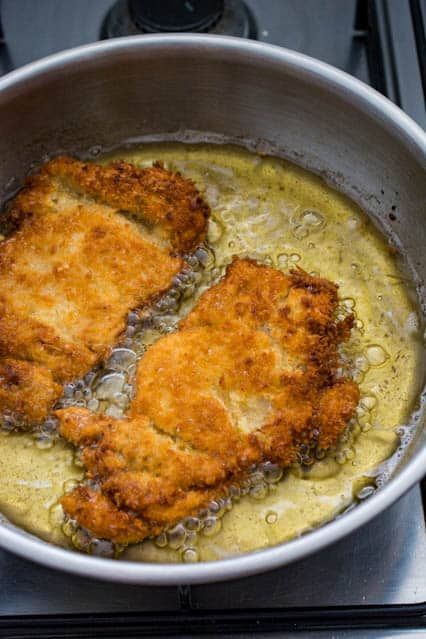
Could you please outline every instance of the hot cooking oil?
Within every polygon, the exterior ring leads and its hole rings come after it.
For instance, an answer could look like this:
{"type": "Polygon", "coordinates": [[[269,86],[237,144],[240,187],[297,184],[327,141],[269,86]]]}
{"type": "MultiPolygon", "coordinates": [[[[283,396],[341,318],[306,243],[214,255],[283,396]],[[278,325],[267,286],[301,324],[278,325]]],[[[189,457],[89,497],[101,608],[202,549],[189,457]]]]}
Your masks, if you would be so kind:
{"type": "Polygon", "coordinates": [[[315,457],[284,471],[271,464],[264,464],[241,486],[233,486],[228,499],[215,501],[197,517],[190,517],[156,538],[123,550],[91,537],[70,522],[64,522],[59,498],[84,475],[80,461],[69,445],[51,436],[51,425],[36,436],[13,432],[0,435],[0,509],[9,520],[49,541],[108,556],[119,550],[122,558],[140,561],[193,561],[217,559],[280,543],[304,533],[341,513],[354,503],[368,498],[384,478],[386,462],[411,433],[407,427],[423,377],[421,331],[411,283],[394,249],[356,205],[313,174],[284,160],[257,155],[237,147],[221,145],[148,144],[111,153],[100,161],[123,159],[144,167],[156,160],[194,180],[213,210],[206,243],[187,259],[188,265],[176,278],[171,289],[142,321],[137,313],[129,313],[127,332],[106,363],[64,390],[61,406],[81,405],[120,419],[131,401],[133,376],[138,360],[155,340],[176,328],[178,321],[190,311],[201,292],[218,280],[234,255],[249,256],[284,271],[297,267],[332,280],[340,286],[340,316],[354,312],[356,320],[350,341],[342,346],[342,367],[360,384],[361,398],[355,418],[333,451],[315,451],[315,457]]]}

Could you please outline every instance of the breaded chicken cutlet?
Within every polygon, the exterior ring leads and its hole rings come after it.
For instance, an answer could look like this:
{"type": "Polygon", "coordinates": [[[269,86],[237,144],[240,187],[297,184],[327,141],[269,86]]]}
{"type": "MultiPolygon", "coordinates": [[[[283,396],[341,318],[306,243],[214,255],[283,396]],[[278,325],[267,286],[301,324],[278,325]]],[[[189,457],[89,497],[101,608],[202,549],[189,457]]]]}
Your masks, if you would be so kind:
{"type": "Polygon", "coordinates": [[[358,385],[339,374],[338,344],[349,337],[353,317],[337,322],[335,318],[338,303],[337,288],[332,282],[311,276],[300,270],[285,274],[247,259],[234,259],[222,280],[202,295],[194,308],[175,333],[162,337],[150,347],[138,365],[136,376],[136,395],[125,418],[118,420],[77,407],[58,410],[61,435],[77,446],[83,447],[82,460],[89,483],[84,482],[62,499],[65,512],[96,536],[122,544],[137,542],[168,528],[186,516],[195,514],[213,499],[226,494],[230,484],[245,479],[253,464],[271,460],[284,467],[294,463],[305,448],[315,443],[324,449],[333,445],[353,415],[359,398],[358,385]]]}
{"type": "Polygon", "coordinates": [[[182,255],[191,251],[205,238],[209,209],[192,182],[163,168],[160,164],[141,169],[122,161],[103,166],[60,157],[44,165],[38,174],[28,179],[26,185],[6,210],[3,220],[10,233],[7,239],[0,243],[0,419],[24,426],[36,425],[46,418],[54,402],[61,396],[64,383],[82,376],[105,356],[124,330],[128,311],[147,304],[170,286],[173,278],[184,266],[182,255]]]}

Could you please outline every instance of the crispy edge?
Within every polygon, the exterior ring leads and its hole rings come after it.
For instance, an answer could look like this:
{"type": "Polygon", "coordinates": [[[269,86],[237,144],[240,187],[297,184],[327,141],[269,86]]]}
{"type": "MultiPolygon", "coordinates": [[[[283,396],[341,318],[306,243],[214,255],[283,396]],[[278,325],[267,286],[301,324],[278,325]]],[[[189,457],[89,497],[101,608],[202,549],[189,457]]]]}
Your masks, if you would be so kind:
{"type": "Polygon", "coordinates": [[[2,223],[8,236],[15,231],[18,230],[25,220],[31,217],[42,215],[53,210],[49,197],[55,189],[51,179],[42,166],[38,174],[28,176],[25,180],[24,186],[12,200],[7,203],[2,219],[2,223]]]}
{"type": "Polygon", "coordinates": [[[133,214],[150,228],[157,225],[161,227],[174,250],[181,253],[191,252],[201,242],[205,239],[210,209],[192,181],[177,173],[166,170],[160,162],[156,162],[152,167],[140,168],[124,161],[118,161],[106,166],[82,162],[65,157],[59,157],[47,164],[45,170],[48,175],[62,179],[73,188],[119,210],[133,214]]]}
{"type": "Polygon", "coordinates": [[[126,545],[139,542],[149,537],[156,536],[167,527],[167,522],[180,520],[182,510],[189,516],[194,516],[203,508],[207,507],[212,500],[226,494],[227,486],[223,485],[218,489],[193,490],[177,496],[175,503],[168,506],[153,506],[149,511],[149,522],[137,516],[133,512],[124,510],[116,505],[109,497],[100,491],[80,485],[62,498],[61,503],[65,511],[70,518],[75,520],[97,537],[110,540],[115,543],[126,545]]]}
{"type": "Polygon", "coordinates": [[[10,416],[13,424],[23,413],[35,424],[40,423],[46,416],[46,405],[52,406],[62,393],[62,386],[55,382],[50,371],[45,367],[29,362],[7,358],[0,360],[0,407],[4,417],[10,416]]]}
{"type": "Polygon", "coordinates": [[[78,522],[100,538],[109,539],[117,543],[134,543],[150,534],[151,528],[141,520],[130,513],[119,508],[105,495],[101,491],[96,491],[85,486],[80,485],[70,493],[64,496],[61,501],[62,506],[69,516],[78,520],[78,522]]]}
{"type": "Polygon", "coordinates": [[[147,226],[149,231],[157,225],[163,230],[163,239],[167,240],[173,250],[179,253],[189,253],[205,240],[210,209],[193,182],[180,174],[165,170],[161,162],[156,162],[153,166],[140,169],[130,163],[119,161],[106,166],[84,162],[63,155],[52,160],[41,167],[38,174],[28,177],[23,188],[5,210],[6,229],[8,233],[18,228],[24,219],[33,215],[39,215],[54,208],[48,197],[54,190],[54,180],[59,178],[68,188],[118,210],[132,214],[147,226]]]}

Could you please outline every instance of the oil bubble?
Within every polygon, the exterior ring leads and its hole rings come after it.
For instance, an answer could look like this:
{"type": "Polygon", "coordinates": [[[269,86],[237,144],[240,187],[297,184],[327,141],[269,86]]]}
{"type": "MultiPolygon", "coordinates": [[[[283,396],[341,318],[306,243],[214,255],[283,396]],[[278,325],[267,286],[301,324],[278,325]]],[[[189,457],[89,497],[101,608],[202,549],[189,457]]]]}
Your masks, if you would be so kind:
{"type": "Polygon", "coordinates": [[[222,504],[218,501],[211,501],[208,506],[208,510],[215,515],[219,517],[222,511],[222,504]]]}
{"type": "Polygon", "coordinates": [[[136,354],[133,350],[126,348],[116,348],[112,353],[107,363],[107,367],[115,371],[125,371],[130,366],[136,362],[136,354]]]}
{"type": "Polygon", "coordinates": [[[376,344],[372,344],[367,347],[366,353],[368,361],[371,366],[378,367],[383,365],[389,357],[389,355],[382,346],[376,344]]]}
{"type": "Polygon", "coordinates": [[[208,269],[212,268],[215,262],[215,255],[213,250],[204,246],[198,248],[195,252],[195,256],[196,256],[200,264],[203,268],[208,269]]]}
{"type": "Polygon", "coordinates": [[[224,500],[225,511],[228,511],[232,510],[233,504],[231,497],[229,497],[225,499],[224,500]]]}
{"type": "Polygon", "coordinates": [[[268,486],[264,481],[257,483],[250,488],[249,493],[250,497],[251,497],[258,500],[265,498],[268,492],[268,486]]]}
{"type": "Polygon", "coordinates": [[[229,489],[229,493],[232,500],[239,501],[239,500],[241,496],[241,490],[239,486],[237,485],[231,485],[229,489]]]}
{"type": "Polygon", "coordinates": [[[296,239],[305,239],[310,233],[316,232],[325,227],[326,223],[326,220],[323,214],[316,210],[312,209],[305,209],[299,213],[294,217],[292,222],[293,226],[292,232],[296,239]]]}
{"type": "Polygon", "coordinates": [[[357,420],[359,424],[361,424],[366,421],[370,420],[370,411],[362,405],[361,404],[356,407],[355,411],[357,420]]]}
{"type": "Polygon", "coordinates": [[[283,474],[283,470],[276,464],[270,462],[266,462],[260,466],[262,472],[265,480],[268,484],[276,483],[281,480],[283,474]]]}
{"type": "Polygon", "coordinates": [[[84,396],[83,389],[79,389],[75,391],[74,395],[74,399],[78,401],[84,399],[84,396]]]}
{"type": "Polygon", "coordinates": [[[87,406],[87,408],[91,411],[96,413],[99,408],[99,400],[95,398],[92,398],[88,401],[87,406]]]}
{"type": "Polygon", "coordinates": [[[377,398],[373,395],[365,395],[361,398],[360,402],[360,406],[368,411],[371,411],[376,407],[377,403],[377,398]]]}
{"type": "Polygon", "coordinates": [[[185,528],[189,531],[193,532],[197,532],[199,531],[201,527],[201,523],[198,517],[187,517],[182,522],[185,528]]]}
{"type": "Polygon", "coordinates": [[[277,263],[279,267],[283,268],[287,267],[289,257],[286,253],[282,253],[277,256],[277,263]]]}
{"type": "Polygon", "coordinates": [[[41,431],[44,435],[49,436],[54,436],[57,434],[57,430],[58,420],[55,418],[49,418],[47,419],[46,419],[42,426],[41,431]]]}
{"type": "Polygon", "coordinates": [[[335,454],[335,459],[338,464],[341,465],[345,464],[347,460],[344,451],[340,451],[335,454]]]}
{"type": "Polygon", "coordinates": [[[127,394],[123,393],[118,393],[113,396],[112,400],[119,408],[123,410],[127,408],[129,402],[129,398],[127,394]]]}
{"type": "Polygon", "coordinates": [[[71,398],[74,396],[75,388],[74,384],[67,384],[64,386],[63,393],[63,397],[67,399],[70,398],[71,398]]]}
{"type": "Polygon", "coordinates": [[[303,225],[298,225],[300,226],[296,226],[292,229],[292,233],[296,239],[301,240],[306,238],[309,234],[309,230],[307,227],[303,225]]]}
{"type": "Polygon", "coordinates": [[[364,500],[371,496],[375,491],[375,487],[371,485],[368,485],[359,490],[357,494],[356,495],[357,499],[362,500],[364,500]]]}
{"type": "Polygon", "coordinates": [[[183,562],[188,563],[193,563],[199,561],[200,557],[199,556],[198,550],[196,548],[190,547],[191,548],[186,548],[182,553],[182,558],[183,562]]]}
{"type": "Polygon", "coordinates": [[[107,558],[111,558],[115,556],[115,547],[113,543],[109,541],[105,540],[97,539],[93,539],[91,545],[91,553],[95,556],[107,558]]]}
{"type": "Polygon", "coordinates": [[[341,303],[345,310],[349,312],[352,312],[355,307],[356,303],[354,299],[349,297],[341,300],[341,303]]]}
{"type": "Polygon", "coordinates": [[[255,484],[263,481],[263,475],[261,467],[257,466],[253,466],[251,470],[250,474],[248,478],[249,486],[251,486],[255,484]]]}
{"type": "Polygon", "coordinates": [[[182,547],[185,543],[186,539],[186,530],[182,524],[178,524],[168,531],[167,536],[168,540],[168,544],[171,549],[177,550],[182,547]]]}
{"type": "Polygon", "coordinates": [[[126,329],[125,334],[127,338],[132,338],[134,335],[136,331],[136,327],[131,325],[128,325],[126,329]]]}
{"type": "Polygon", "coordinates": [[[110,405],[105,411],[105,415],[114,419],[121,419],[123,416],[123,410],[119,407],[115,405],[110,405]]]}
{"type": "Polygon", "coordinates": [[[54,442],[52,438],[49,436],[45,436],[38,434],[35,439],[35,443],[36,447],[40,450],[47,450],[53,447],[54,442]]]}
{"type": "Polygon", "coordinates": [[[155,536],[154,542],[156,546],[160,548],[164,548],[168,545],[168,541],[167,536],[165,532],[161,532],[156,538],[155,536]]]}
{"type": "Polygon", "coordinates": [[[204,524],[202,529],[202,533],[206,536],[211,536],[215,535],[220,531],[221,527],[221,520],[213,516],[209,516],[204,520],[204,524]]]}
{"type": "MultiPolygon", "coordinates": [[[[138,313],[134,311],[130,311],[128,314],[127,319],[127,324],[132,326],[136,326],[139,322],[140,318],[138,313]]],[[[118,349],[114,349],[113,354],[116,353],[122,349],[116,348],[118,349]]]]}
{"type": "Polygon", "coordinates": [[[278,516],[276,512],[274,511],[268,511],[266,514],[265,519],[266,523],[271,524],[271,525],[277,522],[278,516]]]}
{"type": "Polygon", "coordinates": [[[354,365],[355,369],[364,373],[366,373],[369,369],[370,365],[368,359],[363,355],[362,355],[354,359],[354,365]]]}
{"type": "Polygon", "coordinates": [[[113,394],[121,392],[125,383],[125,375],[118,373],[111,373],[113,374],[108,374],[103,377],[98,384],[96,390],[96,395],[98,399],[102,399],[106,400],[110,398],[113,394]]]}
{"type": "Polygon", "coordinates": [[[326,220],[323,214],[316,210],[312,209],[306,209],[300,213],[299,217],[299,221],[304,223],[311,227],[319,228],[323,228],[326,224],[326,220]]]}

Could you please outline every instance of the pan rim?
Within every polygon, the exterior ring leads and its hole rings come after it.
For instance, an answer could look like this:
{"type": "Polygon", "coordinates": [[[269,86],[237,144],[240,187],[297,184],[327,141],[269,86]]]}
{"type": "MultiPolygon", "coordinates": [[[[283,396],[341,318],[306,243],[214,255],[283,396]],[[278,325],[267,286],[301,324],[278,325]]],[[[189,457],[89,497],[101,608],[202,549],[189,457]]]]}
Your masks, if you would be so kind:
{"type": "MultiPolygon", "coordinates": [[[[221,560],[191,564],[171,564],[141,563],[92,557],[54,546],[23,531],[4,525],[0,517],[0,546],[22,557],[50,567],[89,577],[130,584],[163,585],[196,584],[234,579],[277,568],[323,549],[369,521],[389,506],[420,480],[426,470],[426,446],[414,455],[409,464],[367,501],[346,514],[300,537],[276,546],[221,560]]],[[[288,71],[303,74],[335,94],[348,95],[371,117],[380,119],[384,127],[390,127],[426,168],[426,134],[416,123],[386,98],[357,79],[325,63],[299,53],[273,45],[226,36],[187,34],[170,35],[157,34],[122,38],[86,45],[55,54],[17,70],[0,79],[0,102],[22,84],[57,70],[63,71],[69,65],[79,64],[111,55],[123,55],[131,51],[159,47],[190,48],[196,46],[237,58],[250,56],[259,57],[271,64],[279,64],[288,71]]]]}

